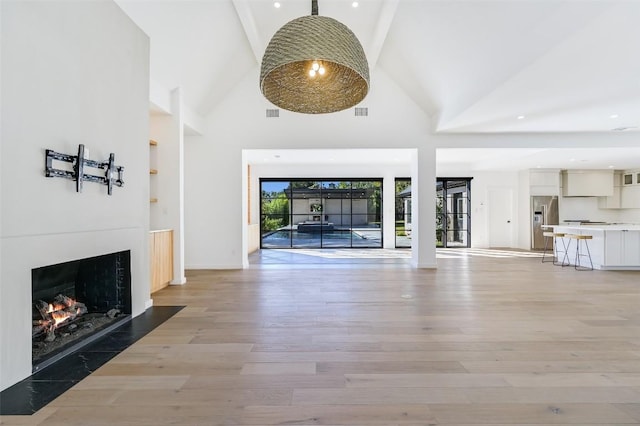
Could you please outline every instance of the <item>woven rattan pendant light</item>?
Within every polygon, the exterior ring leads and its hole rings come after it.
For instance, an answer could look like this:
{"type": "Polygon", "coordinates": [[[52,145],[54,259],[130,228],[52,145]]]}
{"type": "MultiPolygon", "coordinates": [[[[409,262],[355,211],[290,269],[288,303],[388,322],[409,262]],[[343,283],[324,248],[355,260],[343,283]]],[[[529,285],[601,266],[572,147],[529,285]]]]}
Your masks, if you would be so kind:
{"type": "Polygon", "coordinates": [[[260,76],[260,88],[265,97],[275,105],[285,110],[309,114],[316,114],[336,112],[349,108],[357,104],[367,95],[369,88],[369,69],[363,48],[354,33],[345,25],[334,19],[318,15],[317,0],[312,0],[312,15],[291,20],[276,32],[267,47],[263,57],[260,76]]]}

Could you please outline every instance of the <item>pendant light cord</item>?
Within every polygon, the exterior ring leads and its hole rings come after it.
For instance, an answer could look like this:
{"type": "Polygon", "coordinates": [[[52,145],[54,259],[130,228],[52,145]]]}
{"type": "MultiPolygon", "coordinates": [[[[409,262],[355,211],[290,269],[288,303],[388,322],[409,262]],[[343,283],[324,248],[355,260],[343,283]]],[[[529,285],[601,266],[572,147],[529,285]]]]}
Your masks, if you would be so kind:
{"type": "Polygon", "coordinates": [[[312,15],[318,15],[318,5],[317,0],[312,0],[312,15]]]}

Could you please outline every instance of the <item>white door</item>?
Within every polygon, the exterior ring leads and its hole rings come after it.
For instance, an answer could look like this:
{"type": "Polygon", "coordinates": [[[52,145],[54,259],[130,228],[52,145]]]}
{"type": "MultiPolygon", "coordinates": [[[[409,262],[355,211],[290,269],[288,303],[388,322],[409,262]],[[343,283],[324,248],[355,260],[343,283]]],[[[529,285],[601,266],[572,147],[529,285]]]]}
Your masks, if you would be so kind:
{"type": "Polygon", "coordinates": [[[514,247],[513,240],[513,190],[510,188],[504,188],[496,187],[488,189],[488,203],[487,207],[488,223],[488,239],[490,247],[514,247]]]}

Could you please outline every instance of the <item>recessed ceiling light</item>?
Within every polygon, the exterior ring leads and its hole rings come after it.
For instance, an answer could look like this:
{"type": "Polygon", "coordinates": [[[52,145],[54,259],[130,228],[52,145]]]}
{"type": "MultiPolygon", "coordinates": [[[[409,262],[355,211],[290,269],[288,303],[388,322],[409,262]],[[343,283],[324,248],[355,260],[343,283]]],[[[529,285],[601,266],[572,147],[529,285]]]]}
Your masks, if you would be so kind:
{"type": "Polygon", "coordinates": [[[516,119],[521,120],[525,118],[525,117],[524,115],[520,115],[516,117],[518,118],[516,119]]]}
{"type": "Polygon", "coordinates": [[[273,4],[275,8],[279,8],[281,7],[281,3],[279,2],[274,2],[274,4],[273,4]]]}
{"type": "Polygon", "coordinates": [[[576,160],[575,158],[572,158],[568,161],[573,162],[577,161],[576,160]]]}
{"type": "Polygon", "coordinates": [[[609,169],[613,169],[615,167],[613,165],[609,165],[608,167],[609,169]]]}
{"type": "Polygon", "coordinates": [[[537,166],[535,167],[539,169],[543,167],[541,165],[537,165],[537,166]]]}
{"type": "Polygon", "coordinates": [[[356,1],[355,0],[352,4],[353,9],[354,8],[357,8],[359,5],[360,4],[356,1]]]}
{"type": "Polygon", "coordinates": [[[618,118],[620,116],[617,114],[611,114],[609,117],[612,119],[618,118]]]}

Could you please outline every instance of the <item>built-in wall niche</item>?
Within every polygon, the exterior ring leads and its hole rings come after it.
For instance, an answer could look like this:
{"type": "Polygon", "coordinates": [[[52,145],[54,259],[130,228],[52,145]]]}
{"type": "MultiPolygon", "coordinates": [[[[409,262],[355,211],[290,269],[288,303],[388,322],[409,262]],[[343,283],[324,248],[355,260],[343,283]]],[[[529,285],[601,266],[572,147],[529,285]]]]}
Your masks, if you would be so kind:
{"type": "Polygon", "coordinates": [[[131,318],[131,279],[130,252],[129,250],[39,267],[32,270],[32,363],[34,372],[41,369],[119,326],[131,318]]]}

